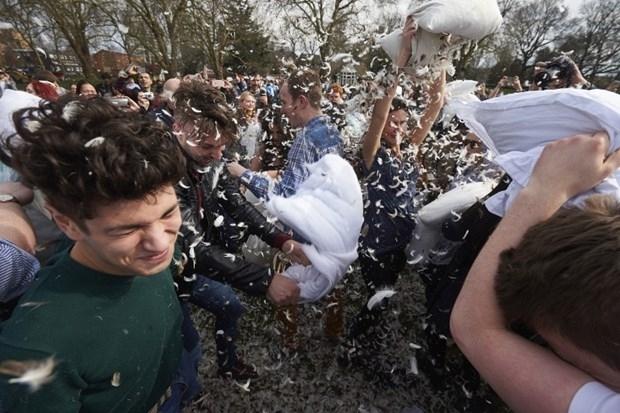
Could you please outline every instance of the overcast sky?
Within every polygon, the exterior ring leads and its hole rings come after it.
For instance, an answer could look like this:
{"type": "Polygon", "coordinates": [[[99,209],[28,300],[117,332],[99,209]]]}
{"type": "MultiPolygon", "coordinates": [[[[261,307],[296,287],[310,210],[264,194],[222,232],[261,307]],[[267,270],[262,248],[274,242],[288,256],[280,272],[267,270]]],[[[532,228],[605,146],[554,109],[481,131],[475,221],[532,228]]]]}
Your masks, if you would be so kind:
{"type": "Polygon", "coordinates": [[[565,4],[569,7],[569,12],[571,16],[572,16],[576,15],[580,7],[584,0],[564,0],[565,4]]]}

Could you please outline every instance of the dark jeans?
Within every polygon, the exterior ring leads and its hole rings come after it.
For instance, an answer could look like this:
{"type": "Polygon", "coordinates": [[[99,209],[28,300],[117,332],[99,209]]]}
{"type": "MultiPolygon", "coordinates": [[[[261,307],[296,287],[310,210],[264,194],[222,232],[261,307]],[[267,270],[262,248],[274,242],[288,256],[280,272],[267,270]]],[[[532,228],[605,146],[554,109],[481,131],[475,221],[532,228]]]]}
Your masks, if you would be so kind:
{"type": "MultiPolygon", "coordinates": [[[[387,288],[392,288],[395,284],[406,262],[406,257],[402,248],[388,253],[377,256],[375,260],[371,258],[363,256],[360,257],[361,271],[368,290],[368,300],[379,290],[387,288]]],[[[379,324],[383,318],[383,314],[388,308],[389,298],[385,298],[370,309],[369,310],[366,302],[357,316],[350,330],[350,337],[354,339],[367,334],[379,324]]]]}
{"type": "MultiPolygon", "coordinates": [[[[230,369],[236,364],[237,358],[235,340],[237,333],[237,322],[245,310],[231,287],[203,276],[198,275],[193,287],[190,302],[210,312],[216,317],[215,324],[215,336],[218,366],[223,369],[230,369]]],[[[180,413],[183,406],[187,406],[202,389],[198,379],[198,365],[202,355],[199,335],[192,321],[188,303],[182,301],[181,306],[184,318],[182,325],[183,347],[180,364],[176,372],[171,385],[172,395],[159,409],[159,413],[180,413]]]]}
{"type": "Polygon", "coordinates": [[[235,365],[237,360],[235,340],[238,334],[237,329],[237,324],[244,311],[244,309],[235,292],[230,286],[200,275],[198,275],[190,298],[190,302],[195,305],[206,310],[215,316],[215,336],[217,355],[217,361],[220,368],[228,369],[235,365]]]}
{"type": "Polygon", "coordinates": [[[183,314],[183,320],[181,328],[183,345],[180,362],[171,384],[171,395],[162,405],[158,410],[159,413],[181,413],[184,406],[189,405],[194,398],[199,394],[202,388],[198,378],[198,367],[202,353],[200,343],[200,338],[194,326],[192,321],[188,303],[181,301],[181,307],[183,314]]]}

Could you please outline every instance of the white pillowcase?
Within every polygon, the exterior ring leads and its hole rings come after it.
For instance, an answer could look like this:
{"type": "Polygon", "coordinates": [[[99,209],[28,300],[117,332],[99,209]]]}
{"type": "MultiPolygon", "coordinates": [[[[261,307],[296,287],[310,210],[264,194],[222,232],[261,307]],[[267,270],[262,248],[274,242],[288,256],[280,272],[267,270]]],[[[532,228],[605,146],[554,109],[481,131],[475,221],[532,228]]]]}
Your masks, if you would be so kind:
{"type": "Polygon", "coordinates": [[[412,239],[407,248],[408,261],[415,264],[425,262],[431,249],[435,247],[440,238],[441,225],[448,219],[453,218],[457,218],[460,214],[489,193],[493,189],[494,181],[484,181],[465,184],[440,195],[437,199],[423,207],[418,213],[418,221],[413,233],[412,239]]]}
{"type": "Polygon", "coordinates": [[[412,15],[420,28],[431,33],[447,33],[471,40],[479,40],[488,35],[495,32],[500,26],[503,20],[496,0],[430,0],[422,3],[414,1],[407,14],[412,15]]]}
{"type": "Polygon", "coordinates": [[[480,99],[475,94],[477,86],[477,82],[473,80],[456,80],[446,84],[445,97],[446,104],[442,112],[443,124],[445,128],[447,126],[454,116],[456,116],[456,112],[450,103],[454,101],[463,103],[474,102],[478,102],[480,99]]]}
{"type": "Polygon", "coordinates": [[[304,252],[313,265],[305,267],[296,264],[288,268],[284,274],[298,282],[302,302],[315,301],[329,293],[345,274],[349,265],[357,259],[357,244],[363,220],[363,209],[361,189],[353,169],[347,161],[335,154],[327,154],[315,163],[307,166],[311,175],[300,185],[295,194],[287,198],[271,194],[266,205],[268,211],[312,244],[302,246],[304,252]]]}
{"type": "MultiPolygon", "coordinates": [[[[535,165],[544,147],[548,143],[577,134],[592,134],[599,131],[606,131],[610,138],[610,153],[620,148],[620,95],[603,90],[559,89],[555,90],[517,93],[479,102],[452,101],[450,104],[457,114],[497,157],[493,160],[506,171],[513,179],[507,190],[499,193],[488,199],[486,203],[487,208],[496,215],[503,215],[518,193],[527,183],[535,165]]],[[[584,200],[596,193],[610,194],[620,199],[620,169],[591,190],[577,196],[568,201],[567,205],[581,205],[584,200]]]]}
{"type": "MultiPolygon", "coordinates": [[[[406,15],[412,15],[418,24],[418,29],[412,43],[412,58],[407,66],[417,67],[436,64],[437,55],[443,48],[447,58],[449,53],[464,40],[478,40],[498,30],[503,20],[496,0],[431,0],[421,3],[414,2],[406,15]],[[449,47],[441,37],[444,33],[456,36],[461,40],[449,47]]],[[[378,40],[379,43],[394,62],[397,58],[400,48],[402,30],[397,30],[378,40]]]]}

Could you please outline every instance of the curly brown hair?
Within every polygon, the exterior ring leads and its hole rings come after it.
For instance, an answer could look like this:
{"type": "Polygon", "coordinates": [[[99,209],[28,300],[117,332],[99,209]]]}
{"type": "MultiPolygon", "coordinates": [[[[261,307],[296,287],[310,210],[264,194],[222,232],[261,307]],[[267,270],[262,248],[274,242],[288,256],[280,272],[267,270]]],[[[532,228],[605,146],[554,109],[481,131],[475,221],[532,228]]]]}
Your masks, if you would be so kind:
{"type": "Polygon", "coordinates": [[[234,114],[231,108],[227,104],[225,95],[217,89],[204,82],[192,80],[191,81],[183,82],[175,93],[174,98],[176,102],[175,111],[175,119],[184,122],[194,122],[199,128],[211,133],[215,132],[215,127],[223,135],[227,142],[231,142],[236,139],[237,131],[237,126],[234,114]]]}
{"type": "Polygon", "coordinates": [[[505,251],[501,255],[495,286],[499,304],[507,321],[524,323],[536,329],[543,329],[556,332],[580,348],[590,352],[615,369],[620,369],[620,329],[618,325],[620,314],[620,203],[611,197],[595,196],[587,201],[584,209],[563,208],[549,219],[529,229],[518,246],[505,251]]]}
{"type": "Polygon", "coordinates": [[[86,101],[73,98],[60,99],[57,103],[44,102],[38,107],[19,110],[13,116],[17,134],[7,140],[5,148],[11,156],[11,164],[22,176],[26,183],[42,190],[51,206],[78,222],[96,217],[97,206],[108,205],[121,200],[137,200],[153,195],[165,185],[177,183],[184,173],[184,158],[170,134],[160,125],[137,113],[121,112],[102,98],[96,98],[86,101]]]}

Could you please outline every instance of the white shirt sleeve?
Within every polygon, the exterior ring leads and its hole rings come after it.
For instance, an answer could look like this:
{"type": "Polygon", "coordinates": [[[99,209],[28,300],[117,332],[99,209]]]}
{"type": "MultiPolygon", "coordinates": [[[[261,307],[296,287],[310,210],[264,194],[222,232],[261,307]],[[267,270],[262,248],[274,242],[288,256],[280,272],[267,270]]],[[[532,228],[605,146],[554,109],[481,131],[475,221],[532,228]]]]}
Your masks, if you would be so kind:
{"type": "Polygon", "coordinates": [[[598,382],[588,382],[579,389],[573,398],[570,405],[568,413],[616,413],[620,412],[620,394],[612,390],[598,382]]]}

